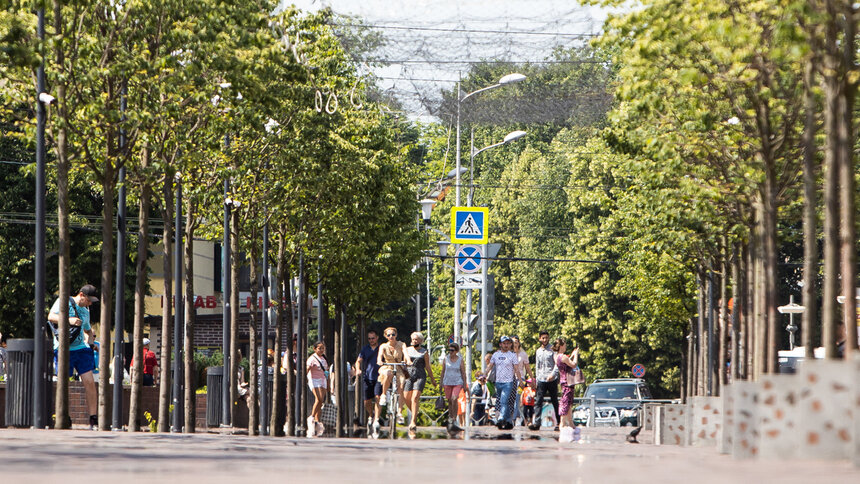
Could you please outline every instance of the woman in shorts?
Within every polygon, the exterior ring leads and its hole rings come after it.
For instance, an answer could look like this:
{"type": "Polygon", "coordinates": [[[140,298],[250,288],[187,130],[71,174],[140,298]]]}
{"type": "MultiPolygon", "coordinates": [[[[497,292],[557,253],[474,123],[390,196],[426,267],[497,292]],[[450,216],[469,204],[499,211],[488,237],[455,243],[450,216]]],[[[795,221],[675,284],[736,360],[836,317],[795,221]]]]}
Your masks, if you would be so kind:
{"type": "Polygon", "coordinates": [[[553,346],[553,351],[557,353],[556,363],[559,370],[562,395],[559,404],[559,412],[561,419],[561,426],[573,427],[572,414],[575,394],[574,371],[577,367],[578,363],[578,347],[574,348],[570,355],[566,355],[566,341],[562,338],[558,338],[553,346]]]}
{"type": "Polygon", "coordinates": [[[402,393],[403,382],[408,376],[404,367],[399,365],[395,366],[390,363],[405,363],[407,367],[412,363],[406,351],[406,344],[397,340],[397,330],[392,327],[387,327],[383,333],[388,342],[381,344],[378,351],[379,381],[382,391],[380,397],[380,405],[384,407],[387,403],[387,393],[396,371],[398,376],[401,377],[398,381],[398,388],[394,389],[398,393],[401,403],[404,399],[402,393]]]}
{"type": "Polygon", "coordinates": [[[308,384],[315,398],[311,414],[308,418],[308,437],[320,436],[324,431],[324,427],[321,421],[321,410],[327,394],[327,380],[328,364],[325,357],[325,344],[321,341],[314,344],[314,352],[308,357],[307,362],[308,384]]]}
{"type": "Polygon", "coordinates": [[[405,401],[408,406],[411,413],[409,425],[409,430],[414,432],[417,428],[416,422],[420,400],[428,375],[432,386],[436,385],[435,379],[432,372],[428,350],[422,346],[424,338],[421,332],[413,332],[411,335],[411,345],[406,352],[413,364],[407,367],[408,373],[408,377],[404,384],[405,401]]]}
{"type": "Polygon", "coordinates": [[[449,424],[452,428],[458,425],[458,409],[459,411],[458,398],[461,390],[465,387],[467,380],[464,362],[463,358],[459,354],[459,345],[451,342],[448,346],[448,355],[444,358],[440,377],[443,387],[445,396],[448,401],[449,409],[449,424]]]}

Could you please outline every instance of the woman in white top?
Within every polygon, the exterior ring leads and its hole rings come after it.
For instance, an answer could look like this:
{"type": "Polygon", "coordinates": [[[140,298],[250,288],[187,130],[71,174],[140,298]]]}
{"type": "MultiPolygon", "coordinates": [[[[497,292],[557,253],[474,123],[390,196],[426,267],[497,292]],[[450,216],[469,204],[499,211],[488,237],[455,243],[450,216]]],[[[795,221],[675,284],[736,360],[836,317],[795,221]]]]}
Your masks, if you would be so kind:
{"type": "Polygon", "coordinates": [[[464,360],[459,354],[459,345],[451,342],[448,346],[448,355],[444,358],[440,377],[444,392],[449,405],[449,422],[450,426],[457,426],[457,422],[459,411],[458,398],[467,381],[464,360]]]}
{"type": "Polygon", "coordinates": [[[307,436],[310,437],[322,435],[324,431],[324,427],[321,421],[321,410],[326,397],[327,391],[328,364],[325,357],[325,344],[322,342],[317,342],[314,346],[314,352],[308,357],[307,362],[308,384],[315,398],[311,414],[308,418],[308,423],[307,436]]]}

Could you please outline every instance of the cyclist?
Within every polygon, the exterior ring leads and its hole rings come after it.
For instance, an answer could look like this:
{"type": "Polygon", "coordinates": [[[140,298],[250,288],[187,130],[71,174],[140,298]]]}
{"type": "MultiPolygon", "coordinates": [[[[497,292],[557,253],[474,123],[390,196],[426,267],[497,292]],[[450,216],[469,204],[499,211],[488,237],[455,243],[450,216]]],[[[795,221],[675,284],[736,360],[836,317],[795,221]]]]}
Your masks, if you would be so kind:
{"type": "Polygon", "coordinates": [[[414,432],[417,428],[416,422],[420,398],[426,383],[428,375],[432,386],[436,385],[430,362],[429,353],[427,349],[422,347],[424,340],[422,333],[414,331],[411,335],[411,346],[407,349],[406,353],[413,363],[407,367],[409,377],[404,384],[405,402],[408,406],[411,413],[409,425],[409,430],[414,432]]]}
{"type": "Polygon", "coordinates": [[[410,357],[406,352],[406,344],[397,340],[397,331],[394,327],[385,328],[384,336],[388,341],[380,345],[378,353],[379,377],[381,386],[380,405],[386,405],[387,401],[387,393],[393,378],[396,371],[400,372],[402,377],[398,386],[395,390],[402,401],[402,383],[407,377],[405,369],[401,365],[399,368],[389,364],[392,363],[405,363],[407,366],[412,364],[410,357]]]}

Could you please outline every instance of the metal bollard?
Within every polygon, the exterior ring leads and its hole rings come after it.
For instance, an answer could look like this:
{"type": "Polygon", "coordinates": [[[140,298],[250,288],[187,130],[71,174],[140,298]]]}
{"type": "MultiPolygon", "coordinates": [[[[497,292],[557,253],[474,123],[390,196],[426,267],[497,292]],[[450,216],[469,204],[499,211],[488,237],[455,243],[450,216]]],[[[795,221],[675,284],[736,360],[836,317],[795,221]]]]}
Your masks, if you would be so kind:
{"type": "Polygon", "coordinates": [[[596,399],[595,395],[590,395],[589,410],[587,425],[585,426],[592,427],[595,425],[596,411],[596,399]]]}

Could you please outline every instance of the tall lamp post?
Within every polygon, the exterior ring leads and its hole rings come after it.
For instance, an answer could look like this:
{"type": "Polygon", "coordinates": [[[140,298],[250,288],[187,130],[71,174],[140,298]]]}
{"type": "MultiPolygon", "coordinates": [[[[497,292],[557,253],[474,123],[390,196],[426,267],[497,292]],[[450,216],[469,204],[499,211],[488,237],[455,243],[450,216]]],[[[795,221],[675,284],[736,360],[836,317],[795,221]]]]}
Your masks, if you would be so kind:
{"type": "MultiPolygon", "coordinates": [[[[518,73],[511,73],[501,78],[496,84],[461,95],[461,85],[458,81],[457,88],[456,138],[456,163],[455,174],[456,178],[455,189],[455,206],[461,206],[461,144],[460,140],[461,110],[461,104],[469,98],[480,93],[504,86],[521,82],[526,79],[525,75],[518,73]]],[[[454,332],[455,339],[460,340],[460,295],[459,290],[455,288],[454,295],[454,304],[455,308],[454,323],[454,332]]],[[[455,279],[456,281],[457,272],[455,268],[455,279]]]]}
{"type": "MultiPolygon", "coordinates": [[[[481,270],[483,281],[483,286],[481,290],[481,303],[480,301],[481,315],[480,321],[481,327],[481,364],[482,370],[484,369],[486,352],[488,301],[487,295],[488,289],[488,244],[483,244],[482,249],[484,255],[481,259],[481,270]]],[[[474,158],[479,154],[490,149],[505,145],[522,138],[527,134],[525,131],[518,130],[512,132],[505,136],[501,142],[492,144],[477,150],[474,148],[473,143],[470,149],[470,176],[469,193],[467,199],[467,206],[472,206],[474,189],[473,178],[474,158]]],[[[466,334],[466,373],[468,378],[471,379],[472,365],[472,347],[469,334],[466,334]]],[[[467,293],[467,314],[471,314],[472,298],[472,291],[470,288],[467,293]]],[[[471,403],[469,406],[469,415],[471,415],[471,403]]],[[[467,388],[470,383],[471,382],[467,382],[467,388]]]]}
{"type": "Polygon", "coordinates": [[[778,311],[782,314],[789,314],[790,321],[786,329],[789,333],[790,350],[795,349],[795,333],[798,329],[798,328],[793,321],[794,314],[800,314],[805,311],[805,307],[797,304],[794,301],[792,294],[788,305],[777,307],[778,311]]]}

